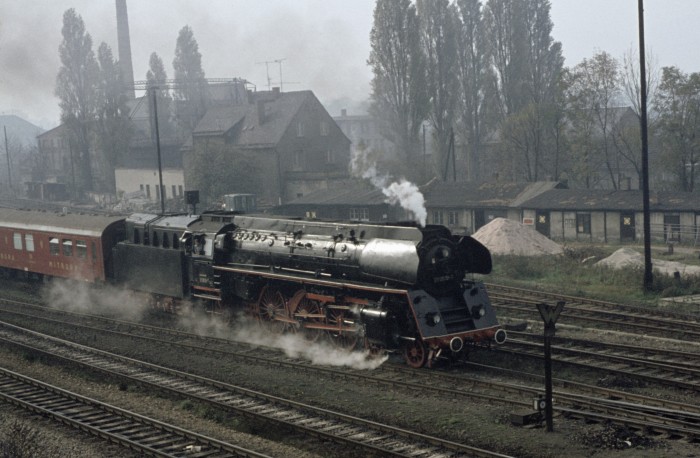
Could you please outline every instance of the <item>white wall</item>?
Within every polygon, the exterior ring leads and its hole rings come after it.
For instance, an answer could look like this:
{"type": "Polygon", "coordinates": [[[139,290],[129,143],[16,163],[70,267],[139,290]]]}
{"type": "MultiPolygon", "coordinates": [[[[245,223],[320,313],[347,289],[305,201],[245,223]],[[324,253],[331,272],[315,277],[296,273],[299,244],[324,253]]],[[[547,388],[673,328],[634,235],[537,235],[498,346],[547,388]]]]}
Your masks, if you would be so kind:
{"type": "MultiPolygon", "coordinates": [[[[154,169],[115,169],[115,170],[115,178],[117,194],[124,193],[131,193],[143,189],[145,197],[147,184],[150,190],[150,201],[158,201],[156,190],[159,183],[158,171],[154,169]]],[[[162,174],[166,199],[174,198],[172,186],[175,186],[175,190],[179,198],[181,188],[183,193],[185,189],[184,182],[184,174],[182,169],[163,169],[162,174]]]]}

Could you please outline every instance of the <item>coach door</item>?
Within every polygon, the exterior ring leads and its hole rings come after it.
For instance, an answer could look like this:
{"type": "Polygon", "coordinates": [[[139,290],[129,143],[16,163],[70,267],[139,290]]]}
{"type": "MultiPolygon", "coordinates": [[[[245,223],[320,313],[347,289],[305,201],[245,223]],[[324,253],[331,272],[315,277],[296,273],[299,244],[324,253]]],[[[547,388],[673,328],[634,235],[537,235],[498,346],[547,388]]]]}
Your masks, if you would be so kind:
{"type": "Polygon", "coordinates": [[[621,242],[631,242],[635,241],[636,236],[635,221],[635,214],[632,212],[622,212],[620,215],[620,238],[621,242]]]}
{"type": "Polygon", "coordinates": [[[536,221],[535,226],[537,231],[542,234],[548,237],[550,236],[550,229],[549,212],[544,212],[536,211],[536,221]]]}

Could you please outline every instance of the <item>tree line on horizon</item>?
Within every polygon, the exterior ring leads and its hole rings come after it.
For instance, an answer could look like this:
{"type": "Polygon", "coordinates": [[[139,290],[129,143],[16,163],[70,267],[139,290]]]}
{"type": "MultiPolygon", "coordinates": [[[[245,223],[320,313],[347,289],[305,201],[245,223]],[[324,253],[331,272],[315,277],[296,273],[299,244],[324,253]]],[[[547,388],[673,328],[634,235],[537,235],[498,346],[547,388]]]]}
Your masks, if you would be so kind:
{"type": "MultiPolygon", "coordinates": [[[[602,50],[572,67],[565,67],[561,44],[553,39],[550,0],[376,0],[370,37],[371,50],[367,62],[373,72],[369,111],[381,123],[383,135],[394,144],[400,156],[389,172],[415,180],[424,177],[421,133],[424,123],[430,123],[435,147],[430,172],[439,177],[446,166],[453,133],[466,152],[467,180],[485,180],[495,176],[510,181],[566,180],[571,187],[623,189],[622,172],[633,171],[641,182],[641,144],[638,123],[620,122],[620,107],[627,107],[639,117],[639,73],[634,51],[630,50],[620,61],[602,50]]],[[[127,150],[132,128],[119,66],[109,46],[102,42],[94,53],[92,40],[80,16],[72,7],[63,14],[62,42],[59,47],[61,65],[56,82],[62,121],[70,134],[71,149],[76,159],[76,189],[101,191],[114,190],[114,168],[127,150]],[[103,152],[100,158],[90,154],[95,145],[103,152]],[[105,170],[97,180],[93,170],[105,170]]],[[[654,188],[694,192],[700,137],[700,73],[686,73],[675,67],[657,68],[648,57],[649,122],[654,170],[666,180],[651,182],[654,188]]],[[[170,89],[164,63],[155,51],[150,55],[147,86],[157,88],[160,136],[177,138],[184,142],[208,108],[202,59],[192,28],[185,26],[178,33],[173,64],[175,85],[170,89]]]]}
{"type": "MultiPolygon", "coordinates": [[[[561,44],[553,39],[550,0],[377,0],[370,37],[371,51],[368,62],[373,72],[370,112],[382,123],[384,135],[398,148],[400,173],[417,180],[422,151],[421,129],[429,122],[434,139],[433,170],[438,177],[446,170],[452,132],[464,147],[469,181],[495,177],[510,181],[564,180],[575,188],[625,188],[624,173],[633,173],[641,184],[640,87],[638,60],[633,49],[618,60],[603,50],[571,67],[565,67],[561,44]],[[619,114],[631,109],[637,122],[623,122],[619,114]]],[[[647,58],[650,135],[656,176],[652,184],[657,189],[694,191],[700,148],[700,73],[687,74],[675,67],[657,68],[652,58],[647,58]]]]}

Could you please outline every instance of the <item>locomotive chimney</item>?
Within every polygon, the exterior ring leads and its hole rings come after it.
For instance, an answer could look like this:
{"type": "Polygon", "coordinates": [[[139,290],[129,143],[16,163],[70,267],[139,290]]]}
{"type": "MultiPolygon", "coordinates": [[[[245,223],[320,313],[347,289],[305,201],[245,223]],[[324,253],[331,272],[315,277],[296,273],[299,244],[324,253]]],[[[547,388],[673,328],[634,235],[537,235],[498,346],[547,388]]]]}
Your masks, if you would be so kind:
{"type": "Polygon", "coordinates": [[[131,52],[126,0],[116,0],[117,23],[118,43],[118,50],[120,70],[124,87],[124,93],[130,99],[135,99],[134,80],[131,52]]]}

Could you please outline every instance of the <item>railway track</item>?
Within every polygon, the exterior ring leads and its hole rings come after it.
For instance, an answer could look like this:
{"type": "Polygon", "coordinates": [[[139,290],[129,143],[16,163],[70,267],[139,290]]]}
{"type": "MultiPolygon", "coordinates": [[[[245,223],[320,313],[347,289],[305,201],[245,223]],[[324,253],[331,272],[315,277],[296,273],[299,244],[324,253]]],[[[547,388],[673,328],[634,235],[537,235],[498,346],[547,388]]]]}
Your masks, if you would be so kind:
{"type": "MultiPolygon", "coordinates": [[[[216,353],[221,357],[242,359],[247,365],[251,363],[272,366],[283,366],[292,370],[350,380],[365,384],[371,384],[422,392],[429,385],[432,395],[440,394],[452,398],[460,397],[504,403],[519,407],[530,406],[533,398],[542,395],[541,388],[477,379],[468,373],[457,376],[437,371],[419,371],[411,370],[402,365],[386,364],[380,369],[371,372],[334,369],[315,366],[281,356],[278,352],[255,349],[226,340],[195,336],[179,331],[158,329],[133,323],[119,323],[122,327],[129,326],[129,334],[139,329],[143,332],[171,333],[173,340],[140,336],[154,346],[172,345],[176,342],[186,351],[202,353],[216,353]],[[199,340],[200,344],[183,343],[184,340],[199,340]]],[[[629,426],[634,425],[639,431],[648,430],[671,437],[681,435],[693,441],[697,440],[698,434],[693,425],[700,421],[700,410],[682,403],[677,403],[563,381],[559,381],[570,389],[580,393],[558,390],[555,394],[558,403],[555,409],[560,415],[600,422],[608,421],[629,426]]],[[[56,323],[62,328],[79,325],[68,321],[56,323]]],[[[104,318],[90,317],[100,320],[104,318]]]]}
{"type": "Polygon", "coordinates": [[[275,424],[280,427],[323,439],[347,444],[362,450],[393,456],[429,457],[434,456],[452,457],[457,456],[498,457],[503,455],[384,424],[374,422],[255,391],[105,352],[6,324],[2,324],[0,331],[0,340],[10,345],[19,345],[31,351],[43,352],[57,358],[95,370],[174,393],[181,396],[206,403],[248,418],[275,424]]]}
{"type": "Polygon", "coordinates": [[[171,457],[181,456],[218,458],[229,457],[264,457],[268,456],[248,449],[214,439],[88,398],[13,372],[0,367],[0,399],[26,410],[37,413],[74,428],[104,439],[145,455],[171,457]]]}
{"type": "Polygon", "coordinates": [[[501,316],[506,312],[513,317],[525,317],[540,320],[536,305],[544,301],[565,301],[566,305],[557,323],[583,325],[590,327],[597,327],[660,337],[696,341],[700,338],[700,317],[667,311],[575,297],[496,285],[488,285],[489,297],[501,316]]]}

